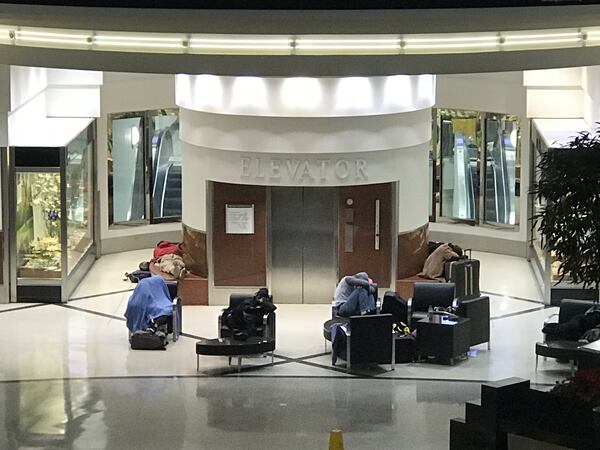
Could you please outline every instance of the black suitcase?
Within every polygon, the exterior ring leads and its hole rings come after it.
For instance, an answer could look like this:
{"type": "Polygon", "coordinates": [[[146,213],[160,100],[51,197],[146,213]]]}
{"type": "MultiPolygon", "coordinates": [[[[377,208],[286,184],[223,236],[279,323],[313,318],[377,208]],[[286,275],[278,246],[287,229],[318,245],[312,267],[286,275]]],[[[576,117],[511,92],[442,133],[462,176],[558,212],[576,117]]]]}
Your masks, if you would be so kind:
{"type": "Polygon", "coordinates": [[[455,284],[455,297],[460,300],[475,298],[480,296],[479,280],[480,270],[480,261],[473,259],[461,259],[461,260],[450,262],[448,265],[446,273],[448,281],[455,284]]]}

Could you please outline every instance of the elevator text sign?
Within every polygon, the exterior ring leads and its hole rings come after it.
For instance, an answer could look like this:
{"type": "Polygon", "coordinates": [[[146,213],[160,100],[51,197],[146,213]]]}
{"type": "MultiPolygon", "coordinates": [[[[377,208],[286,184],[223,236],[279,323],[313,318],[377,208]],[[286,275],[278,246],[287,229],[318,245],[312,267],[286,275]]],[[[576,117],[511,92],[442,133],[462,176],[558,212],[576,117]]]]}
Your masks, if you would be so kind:
{"type": "Polygon", "coordinates": [[[241,175],[242,179],[263,180],[267,182],[280,183],[305,184],[347,182],[366,182],[368,165],[365,159],[347,159],[343,158],[335,159],[265,158],[241,157],[241,175]]]}

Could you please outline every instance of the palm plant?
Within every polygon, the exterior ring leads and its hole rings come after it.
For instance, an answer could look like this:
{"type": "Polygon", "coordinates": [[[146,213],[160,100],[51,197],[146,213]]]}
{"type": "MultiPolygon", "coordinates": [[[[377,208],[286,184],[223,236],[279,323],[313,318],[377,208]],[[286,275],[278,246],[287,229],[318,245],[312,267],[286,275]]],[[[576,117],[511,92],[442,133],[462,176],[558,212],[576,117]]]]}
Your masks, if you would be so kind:
{"type": "Polygon", "coordinates": [[[540,232],[545,250],[555,255],[560,263],[558,270],[559,283],[568,275],[573,283],[582,284],[584,288],[594,287],[597,291],[600,284],[600,128],[593,133],[583,132],[572,138],[566,147],[550,149],[542,155],[537,167],[540,172],[539,181],[533,185],[532,193],[545,205],[532,219],[540,232]]]}

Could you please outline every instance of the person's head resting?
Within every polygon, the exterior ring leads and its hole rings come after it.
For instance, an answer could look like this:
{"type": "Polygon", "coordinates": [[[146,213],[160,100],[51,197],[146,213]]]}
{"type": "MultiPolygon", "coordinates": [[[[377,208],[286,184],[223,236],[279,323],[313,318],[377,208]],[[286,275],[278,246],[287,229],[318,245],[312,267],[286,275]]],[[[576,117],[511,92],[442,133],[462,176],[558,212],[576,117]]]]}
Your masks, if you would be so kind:
{"type": "Polygon", "coordinates": [[[355,278],[359,278],[360,279],[368,282],[369,278],[368,274],[365,272],[359,272],[354,275],[355,278]]]}
{"type": "Polygon", "coordinates": [[[455,244],[449,243],[449,246],[458,256],[462,256],[463,255],[463,251],[461,247],[455,244]]]}

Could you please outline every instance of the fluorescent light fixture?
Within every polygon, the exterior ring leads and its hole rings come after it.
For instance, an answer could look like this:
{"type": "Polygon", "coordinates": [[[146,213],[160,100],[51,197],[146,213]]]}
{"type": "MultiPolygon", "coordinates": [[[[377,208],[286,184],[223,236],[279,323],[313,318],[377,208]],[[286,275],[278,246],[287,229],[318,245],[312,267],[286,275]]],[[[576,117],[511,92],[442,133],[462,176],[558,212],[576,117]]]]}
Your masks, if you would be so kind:
{"type": "Polygon", "coordinates": [[[566,46],[572,46],[583,41],[581,32],[579,30],[575,31],[549,32],[540,31],[528,32],[510,32],[504,33],[503,38],[502,46],[506,48],[511,46],[520,47],[524,47],[529,49],[544,48],[549,46],[560,48],[566,46]]]}
{"type": "Polygon", "coordinates": [[[437,54],[518,51],[591,46],[600,45],[600,26],[538,30],[456,33],[407,34],[371,34],[367,35],[353,34],[309,35],[249,35],[161,33],[90,30],[55,29],[40,27],[23,27],[0,24],[0,45],[7,45],[101,51],[122,52],[227,55],[281,55],[285,56],[352,55],[437,54]]]}
{"type": "Polygon", "coordinates": [[[351,35],[347,36],[309,36],[297,37],[295,40],[294,53],[300,55],[305,55],[312,54],[316,55],[339,54],[368,54],[372,53],[383,54],[391,54],[398,53],[400,49],[400,37],[387,35],[377,36],[370,36],[351,35]]]}
{"type": "Polygon", "coordinates": [[[211,36],[209,35],[193,35],[189,40],[189,48],[190,53],[206,54],[220,54],[218,53],[231,54],[290,54],[292,49],[292,38],[287,36],[281,36],[273,37],[269,36],[243,35],[234,36],[218,35],[211,36]]]}
{"type": "Polygon", "coordinates": [[[465,34],[459,35],[447,35],[427,35],[405,36],[403,43],[403,52],[412,54],[419,53],[453,53],[466,52],[493,51],[498,49],[499,39],[498,35],[492,35],[488,34],[478,35],[465,34]]]}
{"type": "Polygon", "coordinates": [[[140,33],[136,34],[129,33],[127,34],[98,34],[94,36],[93,40],[95,48],[99,50],[114,50],[119,47],[119,51],[156,51],[160,53],[180,53],[184,48],[185,36],[144,35],[140,33]]]}
{"type": "Polygon", "coordinates": [[[14,40],[17,45],[21,43],[28,46],[57,47],[62,46],[53,44],[62,44],[68,48],[72,46],[80,46],[87,47],[91,42],[91,31],[88,35],[81,31],[77,31],[69,32],[69,30],[42,30],[25,28],[23,29],[18,29],[14,31],[14,40]]]}

